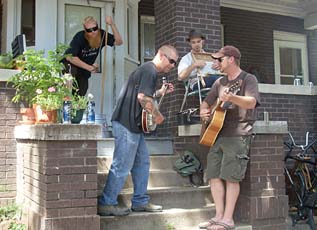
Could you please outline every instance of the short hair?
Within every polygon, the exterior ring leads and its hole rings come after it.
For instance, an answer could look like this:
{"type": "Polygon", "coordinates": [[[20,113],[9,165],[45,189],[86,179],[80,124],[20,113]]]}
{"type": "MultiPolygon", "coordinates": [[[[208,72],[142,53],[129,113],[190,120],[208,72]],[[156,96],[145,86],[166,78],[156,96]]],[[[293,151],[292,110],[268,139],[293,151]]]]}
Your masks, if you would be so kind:
{"type": "Polygon", "coordinates": [[[84,18],[83,23],[84,26],[86,23],[91,23],[92,22],[98,24],[96,20],[93,16],[86,16],[88,17],[84,18]]]}
{"type": "Polygon", "coordinates": [[[168,56],[172,56],[171,55],[172,52],[176,54],[178,57],[178,53],[175,47],[171,45],[167,44],[166,44],[162,46],[161,46],[158,51],[168,56]]]}

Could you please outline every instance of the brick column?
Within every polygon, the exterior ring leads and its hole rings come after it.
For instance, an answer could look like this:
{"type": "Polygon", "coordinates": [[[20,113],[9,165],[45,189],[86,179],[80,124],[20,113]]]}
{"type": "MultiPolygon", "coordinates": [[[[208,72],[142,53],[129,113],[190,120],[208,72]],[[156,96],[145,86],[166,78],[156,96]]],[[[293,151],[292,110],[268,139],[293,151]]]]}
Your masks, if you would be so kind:
{"type": "MultiPolygon", "coordinates": [[[[175,46],[181,57],[191,50],[190,46],[186,40],[188,33],[191,29],[200,29],[206,36],[205,50],[211,52],[212,52],[220,48],[221,44],[220,6],[219,0],[199,0],[195,1],[175,0],[156,0],[154,3],[155,16],[156,34],[156,48],[157,48],[164,44],[171,44],[175,46]]],[[[170,74],[168,74],[168,81],[173,82],[175,86],[175,92],[166,96],[160,108],[166,118],[166,119],[163,125],[159,127],[159,133],[163,133],[164,136],[177,136],[176,131],[177,133],[177,113],[179,112],[184,93],[184,83],[177,80],[177,68],[170,74]]],[[[200,102],[196,101],[193,106],[197,107],[200,102]]]]}
{"type": "Polygon", "coordinates": [[[101,137],[101,127],[97,125],[70,125],[54,124],[52,125],[41,125],[19,126],[15,127],[15,136],[17,140],[17,163],[18,167],[17,174],[17,202],[22,203],[25,211],[27,212],[29,229],[45,230],[66,229],[87,230],[100,230],[100,218],[97,214],[97,139],[101,137]]]}
{"type": "Polygon", "coordinates": [[[15,125],[17,124],[17,120],[20,118],[18,105],[11,103],[11,99],[15,93],[14,89],[6,87],[6,82],[0,82],[0,103],[1,107],[0,112],[0,143],[1,141],[0,150],[0,207],[9,205],[15,203],[16,191],[16,144],[13,133],[15,125]]]}
{"type": "Polygon", "coordinates": [[[255,130],[256,136],[251,146],[250,161],[245,180],[241,184],[241,191],[236,210],[236,215],[235,219],[240,222],[245,222],[251,224],[253,230],[287,229],[286,220],[288,213],[288,197],[285,190],[284,161],[283,137],[287,132],[287,122],[270,121],[268,124],[261,121],[256,122],[255,130]]]}

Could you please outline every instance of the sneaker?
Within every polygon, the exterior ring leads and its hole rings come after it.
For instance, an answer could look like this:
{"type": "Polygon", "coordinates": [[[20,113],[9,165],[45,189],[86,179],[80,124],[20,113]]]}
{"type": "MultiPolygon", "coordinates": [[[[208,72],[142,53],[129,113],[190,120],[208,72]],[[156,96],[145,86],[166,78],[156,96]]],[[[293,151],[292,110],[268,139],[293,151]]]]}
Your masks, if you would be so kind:
{"type": "Polygon", "coordinates": [[[163,206],[157,205],[153,205],[155,204],[148,203],[148,204],[141,206],[135,207],[131,207],[131,210],[135,212],[161,212],[163,208],[161,207],[163,206]]]}
{"type": "Polygon", "coordinates": [[[129,214],[130,213],[130,209],[126,207],[121,207],[117,205],[106,205],[102,206],[98,206],[98,211],[97,211],[100,216],[124,216],[129,214]]]}

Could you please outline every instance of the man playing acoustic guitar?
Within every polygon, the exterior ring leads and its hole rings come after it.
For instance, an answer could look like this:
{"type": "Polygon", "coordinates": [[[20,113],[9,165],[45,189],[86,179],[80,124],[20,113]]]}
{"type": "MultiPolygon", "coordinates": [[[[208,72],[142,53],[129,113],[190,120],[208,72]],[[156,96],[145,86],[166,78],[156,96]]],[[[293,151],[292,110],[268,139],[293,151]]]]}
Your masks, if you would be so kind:
{"type": "Polygon", "coordinates": [[[200,115],[203,122],[208,123],[211,119],[211,107],[217,100],[221,101],[221,109],[226,109],[223,125],[214,144],[209,151],[207,159],[207,177],[209,181],[211,189],[211,194],[215,203],[216,211],[216,215],[208,221],[199,225],[199,229],[218,230],[223,230],[234,229],[234,223],[233,216],[235,207],[240,191],[240,186],[239,182],[244,178],[249,158],[248,155],[251,138],[253,124],[256,119],[256,108],[260,103],[257,80],[255,76],[240,69],[240,61],[241,55],[239,50],[233,46],[225,46],[212,56],[217,61],[219,71],[228,75],[219,79],[215,82],[207,96],[200,107],[200,115]],[[240,89],[233,92],[229,89],[234,85],[238,85],[240,89]]]}
{"type": "Polygon", "coordinates": [[[150,198],[147,192],[147,188],[150,164],[149,155],[142,130],[142,123],[141,118],[143,108],[152,115],[154,124],[161,124],[165,118],[160,112],[154,102],[153,95],[159,98],[163,94],[172,92],[175,89],[171,83],[164,83],[160,89],[155,91],[158,73],[167,73],[173,69],[176,65],[178,57],[178,53],[174,47],[170,45],[163,45],[158,51],[153,60],[145,63],[132,72],[121,90],[112,118],[113,135],[115,138],[115,146],[112,163],[103,193],[99,201],[98,214],[106,216],[111,215],[120,216],[129,214],[130,210],[128,207],[118,205],[118,196],[130,172],[131,174],[134,186],[133,195],[131,201],[132,205],[131,210],[135,212],[153,212],[162,211],[162,206],[149,203],[150,198]]]}

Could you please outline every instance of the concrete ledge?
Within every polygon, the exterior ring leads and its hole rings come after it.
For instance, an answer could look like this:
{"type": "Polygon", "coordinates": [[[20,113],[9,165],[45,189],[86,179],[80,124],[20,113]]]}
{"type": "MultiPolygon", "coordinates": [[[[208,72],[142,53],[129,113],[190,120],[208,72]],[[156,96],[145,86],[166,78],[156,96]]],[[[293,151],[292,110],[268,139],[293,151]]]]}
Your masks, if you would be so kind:
{"type": "Polygon", "coordinates": [[[313,86],[313,87],[306,85],[301,85],[297,86],[291,85],[287,85],[269,84],[259,84],[259,91],[260,93],[277,94],[297,95],[317,95],[317,87],[313,86]]]}
{"type": "Polygon", "coordinates": [[[102,138],[102,129],[101,125],[93,125],[95,124],[89,125],[75,125],[69,124],[71,125],[59,124],[38,124],[36,125],[26,125],[16,126],[14,130],[14,135],[16,139],[20,139],[43,140],[94,140],[102,138]]]}
{"type": "Polygon", "coordinates": [[[0,69],[0,81],[6,81],[12,76],[20,72],[20,70],[8,69],[0,69]]]}
{"type": "MultiPolygon", "coordinates": [[[[262,121],[256,121],[254,125],[253,132],[259,134],[284,134],[288,133],[288,129],[287,122],[285,121],[270,121],[266,122],[262,121]]],[[[178,126],[178,135],[181,136],[200,136],[201,128],[201,124],[195,124],[191,125],[184,125],[178,126]]]]}

